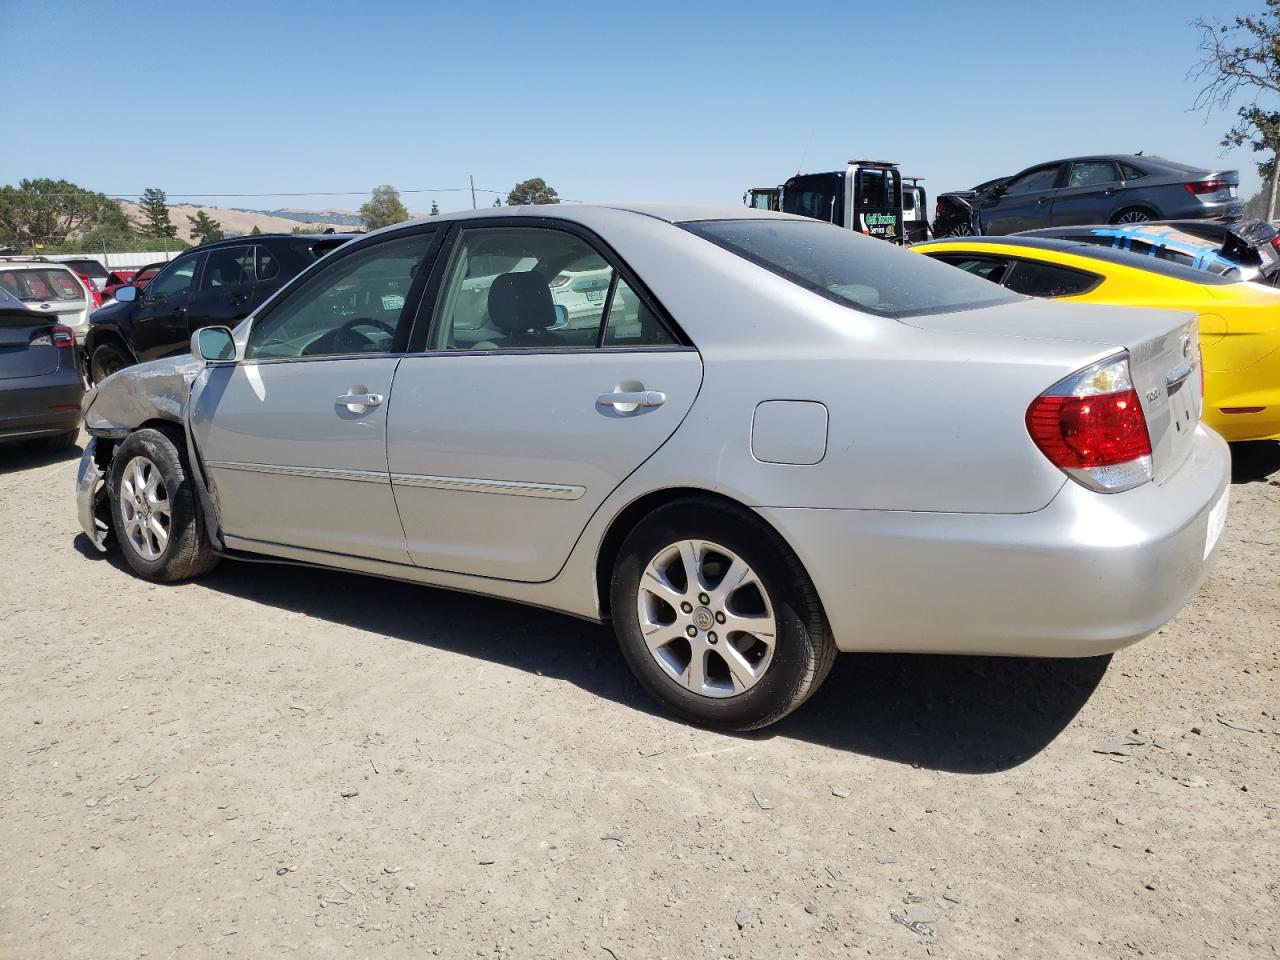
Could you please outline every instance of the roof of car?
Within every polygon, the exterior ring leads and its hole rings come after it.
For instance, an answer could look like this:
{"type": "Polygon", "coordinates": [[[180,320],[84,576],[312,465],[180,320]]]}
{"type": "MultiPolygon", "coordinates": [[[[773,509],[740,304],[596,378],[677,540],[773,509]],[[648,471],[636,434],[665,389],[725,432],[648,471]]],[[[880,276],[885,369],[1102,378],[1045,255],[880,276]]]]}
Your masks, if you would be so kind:
{"type": "Polygon", "coordinates": [[[343,239],[349,240],[361,235],[356,233],[310,234],[276,233],[262,233],[257,235],[247,234],[201,244],[183,251],[183,253],[198,250],[207,250],[230,246],[240,246],[248,242],[255,242],[278,239],[310,241],[343,239]]]}
{"type": "Polygon", "coordinates": [[[41,256],[0,256],[0,265],[7,269],[37,268],[42,269],[54,268],[74,272],[63,262],[50,260],[41,256]]]}
{"type": "Polygon", "coordinates": [[[1234,283],[1234,279],[1210,273],[1170,261],[1082,241],[1042,236],[971,236],[973,237],[940,239],[916,245],[916,249],[955,247],[1009,246],[1075,255],[1153,273],[1170,278],[1205,285],[1220,285],[1234,283]]]}

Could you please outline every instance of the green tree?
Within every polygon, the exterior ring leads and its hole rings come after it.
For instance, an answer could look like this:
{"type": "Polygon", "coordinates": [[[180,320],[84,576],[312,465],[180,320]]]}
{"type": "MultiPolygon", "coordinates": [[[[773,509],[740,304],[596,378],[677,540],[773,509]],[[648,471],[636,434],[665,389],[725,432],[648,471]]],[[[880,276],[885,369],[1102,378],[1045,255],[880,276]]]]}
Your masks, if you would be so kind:
{"type": "Polygon", "coordinates": [[[497,208],[502,206],[501,198],[496,196],[493,203],[493,207],[497,208]]]}
{"type": "Polygon", "coordinates": [[[532,178],[519,183],[508,193],[507,204],[513,206],[518,206],[530,204],[555,204],[560,202],[557,191],[552,188],[541,178],[532,178]]]}
{"type": "Polygon", "coordinates": [[[55,245],[78,239],[97,229],[128,236],[131,228],[118,205],[103,194],[89,191],[65,180],[39,178],[22,180],[17,187],[6,185],[0,188],[0,245],[31,246],[38,244],[55,245]]]}
{"type": "Polygon", "coordinates": [[[430,213],[431,216],[435,216],[439,215],[440,211],[437,202],[433,200],[432,203],[430,213]]]}
{"type": "Polygon", "coordinates": [[[200,244],[213,242],[224,238],[224,233],[220,223],[207,215],[205,211],[199,210],[196,215],[187,217],[190,224],[190,232],[193,238],[200,244]]]}
{"type": "Polygon", "coordinates": [[[1201,18],[1192,23],[1201,31],[1200,60],[1190,73],[1203,84],[1192,106],[1208,112],[1229,107],[1240,99],[1249,101],[1236,108],[1236,121],[1220,144],[1228,148],[1249,145],[1253,151],[1271,153],[1271,159],[1258,164],[1259,174],[1270,179],[1267,218],[1275,217],[1280,168],[1280,110],[1274,109],[1280,90],[1280,0],[1265,0],[1265,9],[1257,16],[1237,16],[1229,23],[1201,18]]]}
{"type": "Polygon", "coordinates": [[[371,230],[408,220],[410,215],[401,200],[398,192],[392,185],[380,185],[373,189],[371,199],[360,207],[359,212],[366,228],[371,230]]]}
{"type": "Polygon", "coordinates": [[[177,227],[170,222],[166,193],[158,188],[146,188],[139,202],[144,220],[141,230],[142,235],[147,237],[175,239],[177,235],[177,227]]]}
{"type": "Polygon", "coordinates": [[[259,227],[255,224],[250,232],[249,236],[259,236],[263,234],[259,227]]]}

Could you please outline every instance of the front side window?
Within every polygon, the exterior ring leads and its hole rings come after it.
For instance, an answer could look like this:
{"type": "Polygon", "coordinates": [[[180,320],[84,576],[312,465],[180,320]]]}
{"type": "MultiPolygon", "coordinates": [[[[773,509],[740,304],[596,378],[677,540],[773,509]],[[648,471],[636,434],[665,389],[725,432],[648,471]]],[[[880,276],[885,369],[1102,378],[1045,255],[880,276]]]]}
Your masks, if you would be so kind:
{"type": "Polygon", "coordinates": [[[839,224],[843,222],[843,194],[844,174],[829,173],[798,176],[788,181],[783,191],[782,211],[827,222],[839,224]]]}
{"type": "Polygon", "coordinates": [[[589,243],[574,234],[550,228],[499,227],[464,229],[456,243],[445,279],[431,348],[440,350],[553,349],[596,346],[615,270],[589,243]]]}
{"type": "Polygon", "coordinates": [[[687,230],[801,286],[845,306],[882,316],[897,318],[967,309],[1017,301],[1017,297],[965,272],[885,242],[838,227],[794,221],[749,220],[696,221],[682,225],[687,230]]]}
{"type": "Polygon", "coordinates": [[[433,238],[432,230],[388,239],[363,248],[326,265],[253,324],[246,346],[246,359],[265,359],[390,352],[401,323],[407,323],[413,305],[408,302],[408,294],[433,238]]]}
{"type": "Polygon", "coordinates": [[[1102,280],[1101,275],[1057,265],[1031,261],[1018,260],[1004,283],[1007,288],[1028,296],[1050,298],[1080,295],[1096,287],[1102,280]]]}
{"type": "Polygon", "coordinates": [[[1072,164],[1067,186],[1071,188],[1101,185],[1117,182],[1117,175],[1115,165],[1109,161],[1079,161],[1072,164]]]}
{"type": "Polygon", "coordinates": [[[153,301],[166,299],[187,293],[191,289],[200,257],[190,256],[176,261],[159,273],[146,287],[145,294],[147,299],[153,301]]]}
{"type": "Polygon", "coordinates": [[[1013,196],[1049,190],[1055,187],[1060,167],[1056,164],[1030,171],[1011,181],[1006,188],[1006,195],[1013,196]]]}

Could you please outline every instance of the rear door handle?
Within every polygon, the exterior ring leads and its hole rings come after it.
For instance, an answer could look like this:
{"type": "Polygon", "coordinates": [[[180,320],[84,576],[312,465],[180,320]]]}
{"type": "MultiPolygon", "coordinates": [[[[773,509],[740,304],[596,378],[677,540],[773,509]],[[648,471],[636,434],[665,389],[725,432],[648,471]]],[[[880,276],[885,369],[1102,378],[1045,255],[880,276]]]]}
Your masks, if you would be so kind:
{"type": "Polygon", "coordinates": [[[610,405],[621,412],[630,412],[643,407],[659,407],[667,400],[665,392],[651,391],[627,391],[602,394],[597,397],[596,404],[601,405],[610,405]]]}
{"type": "Polygon", "coordinates": [[[337,397],[334,405],[344,406],[353,413],[363,413],[367,409],[382,404],[384,399],[382,395],[374,393],[351,393],[337,397]]]}

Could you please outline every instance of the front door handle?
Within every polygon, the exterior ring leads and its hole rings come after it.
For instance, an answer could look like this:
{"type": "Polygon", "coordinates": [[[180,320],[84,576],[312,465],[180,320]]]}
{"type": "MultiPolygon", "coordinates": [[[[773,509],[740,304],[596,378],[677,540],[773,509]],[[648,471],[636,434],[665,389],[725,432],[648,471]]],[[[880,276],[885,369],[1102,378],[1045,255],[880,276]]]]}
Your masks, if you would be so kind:
{"type": "Polygon", "coordinates": [[[336,406],[345,406],[350,412],[359,414],[364,412],[368,409],[382,404],[384,399],[383,395],[374,393],[357,393],[353,392],[339,396],[335,401],[336,406]]]}
{"type": "Polygon", "coordinates": [[[601,405],[610,405],[620,412],[631,412],[639,408],[656,407],[662,405],[667,399],[665,393],[649,390],[623,391],[602,394],[597,397],[596,404],[601,405]]]}

